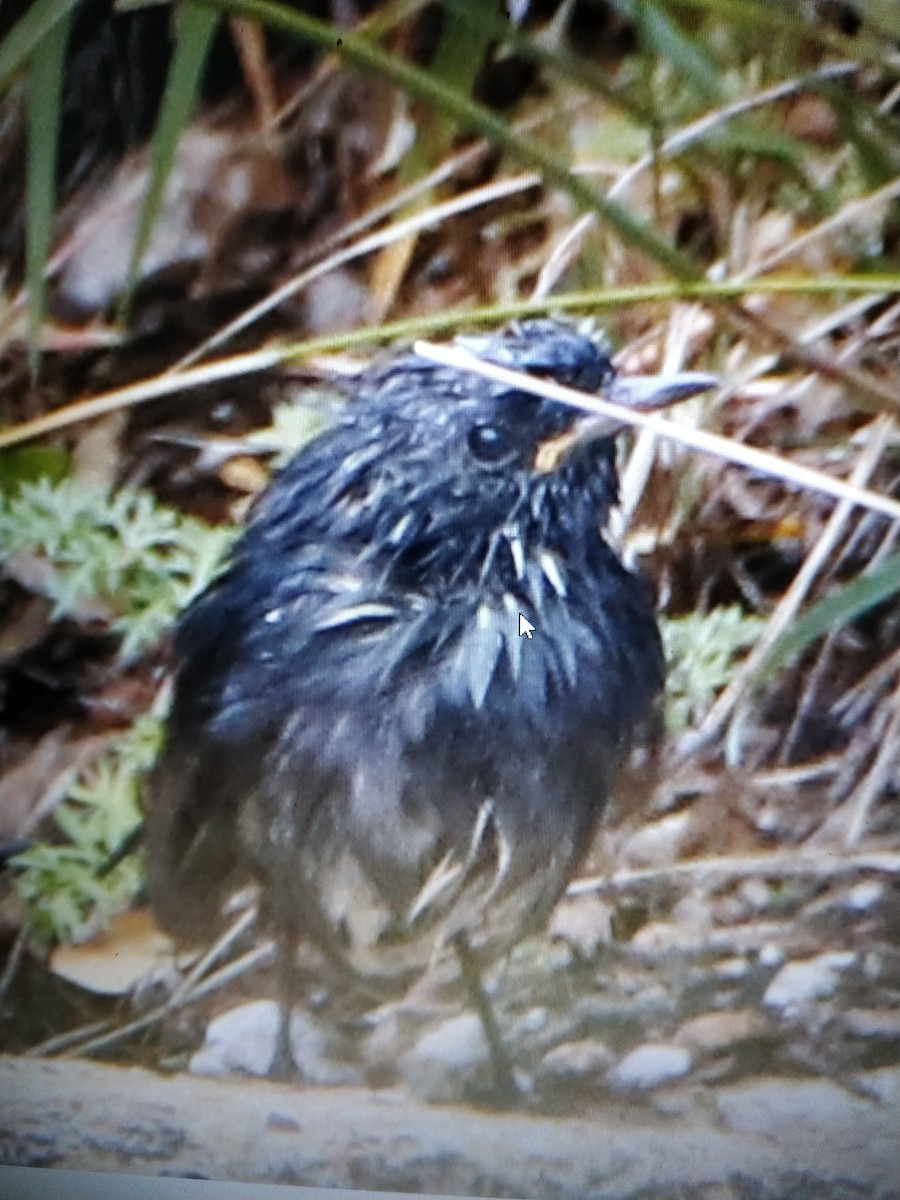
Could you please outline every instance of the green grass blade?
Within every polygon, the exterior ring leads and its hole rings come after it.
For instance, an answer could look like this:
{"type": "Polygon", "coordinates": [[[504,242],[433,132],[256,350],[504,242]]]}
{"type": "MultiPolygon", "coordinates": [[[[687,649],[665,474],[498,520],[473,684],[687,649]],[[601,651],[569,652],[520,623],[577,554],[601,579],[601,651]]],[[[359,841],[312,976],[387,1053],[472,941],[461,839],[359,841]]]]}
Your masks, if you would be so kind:
{"type": "Polygon", "coordinates": [[[818,638],[855,620],[869,609],[900,594],[900,551],[889,556],[876,568],[863,574],[813,605],[775,645],[763,673],[763,678],[768,679],[776,675],[780,669],[818,638]]]}
{"type": "Polygon", "coordinates": [[[165,191],[179,140],[191,116],[210,44],[220,17],[216,10],[189,0],[175,9],[175,47],[151,148],[151,178],[142,208],[131,259],[122,310],[127,310],[154,225],[160,213],[165,191]]]}
{"type": "Polygon", "coordinates": [[[13,76],[25,66],[32,54],[56,25],[68,17],[80,0],[35,0],[31,7],[15,24],[0,44],[0,90],[8,86],[13,76]]]}
{"type": "Polygon", "coordinates": [[[46,286],[44,274],[51,243],[56,190],[56,170],[61,112],[61,97],[66,48],[71,24],[71,13],[67,13],[63,19],[50,24],[41,40],[33,50],[28,71],[27,90],[28,133],[27,154],[26,280],[29,294],[29,351],[32,376],[37,376],[40,358],[40,338],[46,303],[46,286]]]}
{"type": "Polygon", "coordinates": [[[688,80],[698,93],[711,104],[721,99],[721,74],[715,63],[700,49],[700,39],[693,40],[681,31],[665,14],[659,6],[646,0],[638,0],[634,9],[643,48],[667,60],[678,73],[688,80]]]}
{"type": "Polygon", "coordinates": [[[503,44],[516,53],[538,64],[555,78],[604,98],[617,108],[647,125],[653,122],[653,113],[640,97],[619,86],[614,85],[608,72],[589,60],[565,49],[561,44],[544,45],[526,32],[512,25],[507,18],[473,0],[446,0],[447,4],[472,28],[483,29],[493,41],[503,44]]]}

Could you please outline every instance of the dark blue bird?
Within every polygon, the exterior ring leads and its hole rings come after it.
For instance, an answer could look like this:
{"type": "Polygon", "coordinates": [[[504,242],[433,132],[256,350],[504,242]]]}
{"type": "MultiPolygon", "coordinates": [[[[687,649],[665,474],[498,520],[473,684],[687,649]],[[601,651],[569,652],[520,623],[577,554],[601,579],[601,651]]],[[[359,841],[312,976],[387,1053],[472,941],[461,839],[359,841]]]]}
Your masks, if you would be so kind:
{"type": "MultiPolygon", "coordinates": [[[[544,923],[590,846],[613,776],[658,699],[664,659],[645,583],[625,568],[603,531],[617,498],[614,434],[611,422],[406,353],[360,376],[338,422],[301,451],[260,498],[224,572],[183,615],[177,632],[174,695],[165,747],[147,801],[150,898],[164,925],[185,942],[210,939],[227,897],[248,880],[260,884],[263,913],[281,946],[285,1015],[291,1004],[291,967],[299,941],[308,939],[373,994],[407,985],[447,947],[457,951],[469,993],[485,1023],[501,1087],[512,1082],[496,1028],[480,987],[478,970],[544,923]],[[519,637],[520,613],[536,628],[532,639],[519,637]]],[[[709,375],[618,381],[601,346],[566,324],[536,319],[464,344],[481,357],[587,391],[661,405],[713,386],[709,375]]]]}

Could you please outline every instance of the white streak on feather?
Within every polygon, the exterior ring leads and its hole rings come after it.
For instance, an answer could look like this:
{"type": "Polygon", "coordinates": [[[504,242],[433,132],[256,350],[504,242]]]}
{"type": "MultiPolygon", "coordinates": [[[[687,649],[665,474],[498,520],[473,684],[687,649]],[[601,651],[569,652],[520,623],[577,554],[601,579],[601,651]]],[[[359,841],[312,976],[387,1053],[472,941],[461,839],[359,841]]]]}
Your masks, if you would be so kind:
{"type": "Polygon", "coordinates": [[[521,539],[515,530],[504,531],[504,535],[508,543],[517,579],[522,580],[524,572],[524,552],[521,539]]]}
{"type": "Polygon", "coordinates": [[[431,871],[410,907],[406,920],[408,925],[412,925],[419,916],[443,893],[458,879],[462,871],[462,867],[458,862],[454,862],[455,854],[451,848],[431,871]]]}
{"type": "Polygon", "coordinates": [[[394,606],[376,602],[365,602],[345,608],[343,608],[326,616],[316,623],[315,630],[321,632],[330,630],[359,622],[373,620],[383,621],[397,619],[397,611],[394,606]]]}
{"type": "Polygon", "coordinates": [[[387,536],[387,541],[393,545],[400,545],[413,520],[413,513],[407,512],[396,523],[387,536]]]}
{"type": "Polygon", "coordinates": [[[522,641],[518,635],[518,626],[520,607],[519,602],[508,591],[503,594],[503,602],[508,623],[512,632],[505,640],[508,661],[511,675],[514,681],[518,681],[521,669],[522,641]]]}
{"type": "Polygon", "coordinates": [[[497,665],[504,641],[500,614],[486,604],[481,604],[477,610],[474,625],[466,629],[461,636],[456,657],[457,669],[462,672],[466,689],[475,708],[480,709],[483,704],[497,665]]]}
{"type": "Polygon", "coordinates": [[[559,597],[565,597],[567,593],[567,586],[560,567],[559,561],[556,555],[545,550],[540,553],[540,562],[543,573],[559,597]]]}
{"type": "Polygon", "coordinates": [[[453,849],[448,850],[431,871],[410,907],[407,917],[407,924],[412,925],[421,914],[457,883],[463,882],[475,865],[482,847],[488,827],[493,823],[498,839],[498,864],[496,877],[490,888],[490,894],[498,887],[508,865],[509,853],[508,848],[499,836],[493,801],[489,799],[480,805],[475,820],[466,857],[463,863],[458,862],[453,849]]]}
{"type": "Polygon", "coordinates": [[[470,869],[477,855],[489,822],[494,818],[494,805],[492,800],[486,800],[479,807],[475,822],[465,863],[466,872],[470,869]]]}

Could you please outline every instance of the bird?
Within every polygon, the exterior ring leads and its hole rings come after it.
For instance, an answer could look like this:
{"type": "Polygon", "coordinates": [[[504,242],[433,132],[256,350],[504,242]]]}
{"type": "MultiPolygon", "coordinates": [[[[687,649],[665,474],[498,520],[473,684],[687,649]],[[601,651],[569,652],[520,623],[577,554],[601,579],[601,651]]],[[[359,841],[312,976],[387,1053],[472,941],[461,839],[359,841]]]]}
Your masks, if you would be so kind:
{"type": "MultiPolygon", "coordinates": [[[[499,1095],[516,1093],[514,1073],[482,981],[483,970],[546,922],[588,851],[617,770],[655,711],[663,685],[664,661],[652,598],[644,579],[625,566],[606,528],[618,498],[615,426],[608,420],[403,350],[354,378],[336,422],[303,447],[259,497],[223,571],[182,614],[174,638],[174,682],[163,750],[151,778],[146,807],[148,891],[158,921],[182,944],[208,940],[230,895],[253,881],[278,950],[282,1021],[272,1070],[290,1073],[289,1019],[295,1001],[297,946],[308,941],[339,972],[376,996],[401,992],[445,955],[455,955],[468,998],[484,1025],[499,1095]]],[[[708,375],[617,377],[603,340],[582,326],[536,317],[488,334],[458,339],[479,359],[627,403],[666,405],[714,385],[708,375]]]]}

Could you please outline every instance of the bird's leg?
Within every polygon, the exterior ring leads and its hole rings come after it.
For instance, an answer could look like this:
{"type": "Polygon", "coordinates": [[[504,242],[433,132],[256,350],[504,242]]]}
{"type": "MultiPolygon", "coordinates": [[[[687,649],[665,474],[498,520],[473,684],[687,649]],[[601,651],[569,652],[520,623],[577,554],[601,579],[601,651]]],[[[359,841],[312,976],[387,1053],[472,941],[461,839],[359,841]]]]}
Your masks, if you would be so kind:
{"type": "Polygon", "coordinates": [[[284,1080],[296,1079],[298,1071],[291,1043],[291,1022],[293,1007],[298,991],[298,983],[296,963],[297,951],[296,935],[290,926],[281,926],[276,937],[276,982],[279,1017],[274,1052],[269,1071],[269,1078],[284,1080]]]}
{"type": "Polygon", "coordinates": [[[453,939],[453,944],[460,966],[468,997],[481,1022],[488,1045],[494,1073],[495,1089],[498,1098],[502,1103],[511,1104],[521,1097],[510,1060],[506,1052],[493,1008],[483,986],[480,969],[465,933],[459,933],[453,939]]]}

